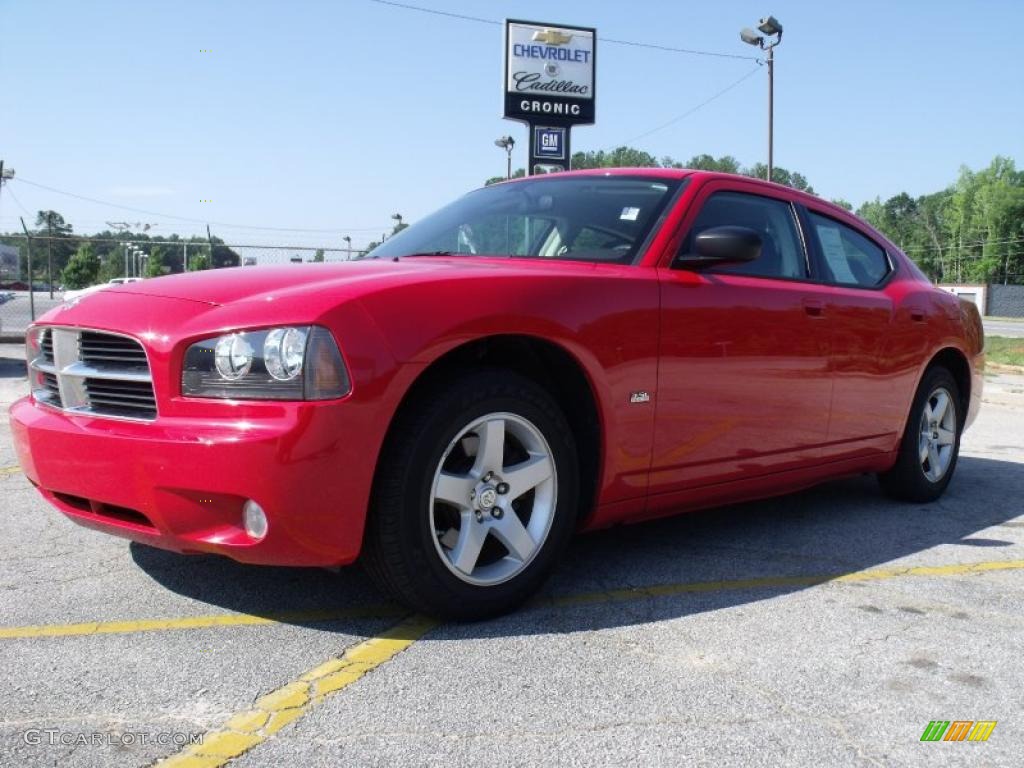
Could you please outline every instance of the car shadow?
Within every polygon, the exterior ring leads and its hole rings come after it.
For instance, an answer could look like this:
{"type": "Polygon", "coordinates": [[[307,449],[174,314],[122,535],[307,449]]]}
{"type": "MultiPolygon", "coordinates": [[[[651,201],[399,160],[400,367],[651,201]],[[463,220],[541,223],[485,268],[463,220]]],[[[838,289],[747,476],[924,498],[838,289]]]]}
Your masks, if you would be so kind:
{"type": "MultiPolygon", "coordinates": [[[[746,604],[807,588],[843,574],[890,565],[893,561],[941,548],[926,557],[927,564],[968,563],[1005,557],[1011,542],[999,538],[999,527],[1021,514],[1019,499],[1024,497],[1024,464],[985,458],[961,457],[955,479],[942,499],[932,504],[895,503],[882,495],[873,477],[865,476],[831,482],[799,493],[577,536],[541,595],[509,617],[460,626],[457,635],[481,637],[582,631],[639,624],[746,604]],[[718,584],[708,589],[671,589],[661,596],[627,600],[606,599],[597,593],[674,585],[689,585],[775,578],[791,579],[795,583],[760,586],[718,584]]],[[[359,607],[400,616],[402,610],[384,603],[358,567],[343,568],[338,574],[323,570],[248,566],[217,556],[182,556],[132,543],[131,553],[138,566],[164,587],[188,597],[235,611],[328,629],[358,630],[345,613],[359,607]],[[339,617],[327,622],[282,614],[336,610],[339,617]]],[[[1009,522],[1006,532],[1021,524],[1009,522]]]]}

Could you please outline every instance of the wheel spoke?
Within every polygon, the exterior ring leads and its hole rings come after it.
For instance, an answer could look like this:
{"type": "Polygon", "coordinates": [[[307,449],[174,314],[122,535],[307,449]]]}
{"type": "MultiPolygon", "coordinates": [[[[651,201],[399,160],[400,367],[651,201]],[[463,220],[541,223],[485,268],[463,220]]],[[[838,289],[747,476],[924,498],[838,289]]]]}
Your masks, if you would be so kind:
{"type": "Polygon", "coordinates": [[[456,506],[459,510],[469,509],[470,501],[469,495],[474,486],[474,479],[468,476],[441,472],[438,477],[435,493],[435,499],[456,506]]]}
{"type": "Polygon", "coordinates": [[[537,455],[530,458],[526,461],[510,467],[502,473],[502,479],[509,484],[508,498],[513,501],[552,477],[553,471],[551,459],[546,455],[537,455]]]}
{"type": "Polygon", "coordinates": [[[938,436],[937,441],[939,445],[944,446],[953,444],[955,440],[955,434],[952,430],[941,428],[937,429],[938,436]]]}
{"type": "Polygon", "coordinates": [[[461,527],[457,544],[451,553],[452,564],[463,573],[470,575],[475,568],[487,535],[487,530],[485,526],[477,522],[470,513],[463,513],[461,527]]]}
{"type": "Polygon", "coordinates": [[[928,451],[928,457],[930,472],[931,475],[936,478],[941,475],[942,469],[938,450],[936,446],[929,444],[928,451]]]}
{"type": "Polygon", "coordinates": [[[479,477],[487,471],[500,471],[503,466],[504,455],[505,423],[503,419],[498,418],[483,422],[476,430],[479,437],[479,442],[472,473],[475,477],[479,477]]]}
{"type": "Polygon", "coordinates": [[[501,519],[494,522],[491,531],[506,547],[512,556],[523,562],[532,555],[536,547],[536,543],[526,528],[512,509],[507,507],[505,514],[501,519]]]}
{"type": "Polygon", "coordinates": [[[929,458],[929,441],[926,436],[922,436],[919,442],[919,459],[922,464],[929,458]]]}
{"type": "Polygon", "coordinates": [[[939,391],[936,395],[936,403],[931,412],[931,420],[938,422],[942,421],[949,406],[949,396],[943,391],[939,391]]]}

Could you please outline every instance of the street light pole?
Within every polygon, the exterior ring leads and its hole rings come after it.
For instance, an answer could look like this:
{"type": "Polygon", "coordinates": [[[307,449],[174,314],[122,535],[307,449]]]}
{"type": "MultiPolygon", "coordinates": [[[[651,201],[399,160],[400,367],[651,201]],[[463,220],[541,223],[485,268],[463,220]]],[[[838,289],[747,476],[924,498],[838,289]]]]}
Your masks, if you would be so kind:
{"type": "Polygon", "coordinates": [[[346,261],[350,261],[352,257],[351,240],[351,236],[345,236],[342,238],[346,243],[346,261]]]}
{"type": "Polygon", "coordinates": [[[761,18],[758,27],[761,35],[748,28],[744,28],[740,33],[741,40],[745,43],[759,47],[767,52],[767,61],[769,86],[768,93],[768,149],[767,180],[772,181],[774,163],[773,158],[774,66],[774,49],[781,41],[783,30],[781,23],[771,15],[761,18]],[[774,41],[767,39],[774,37],[774,41]]]}
{"type": "Polygon", "coordinates": [[[507,170],[506,179],[512,179],[512,159],[511,161],[512,151],[516,141],[510,136],[503,136],[495,140],[495,145],[506,150],[507,156],[507,170]]]}
{"type": "Polygon", "coordinates": [[[774,58],[774,45],[768,48],[767,62],[769,87],[768,88],[768,153],[767,172],[768,180],[771,181],[773,173],[773,115],[774,111],[773,104],[774,58]]]}

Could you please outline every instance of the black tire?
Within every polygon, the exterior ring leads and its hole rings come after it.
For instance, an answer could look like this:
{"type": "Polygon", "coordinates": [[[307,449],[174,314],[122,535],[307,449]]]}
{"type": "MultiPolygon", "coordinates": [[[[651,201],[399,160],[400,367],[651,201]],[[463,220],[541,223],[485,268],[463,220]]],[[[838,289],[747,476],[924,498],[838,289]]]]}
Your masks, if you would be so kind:
{"type": "Polygon", "coordinates": [[[898,500],[922,503],[930,502],[940,498],[951,481],[957,463],[961,435],[966,414],[957,383],[950,371],[944,367],[937,366],[928,369],[922,379],[912,405],[903,436],[900,443],[896,462],[892,469],[878,475],[879,484],[888,495],[898,500]],[[922,432],[925,409],[935,393],[943,389],[950,394],[950,408],[955,408],[952,424],[956,425],[951,457],[947,468],[938,480],[930,479],[920,456],[921,449],[919,442],[922,432]]]}
{"type": "Polygon", "coordinates": [[[572,432],[560,408],[548,392],[529,379],[509,371],[485,368],[464,370],[425,390],[398,415],[378,464],[363,550],[363,565],[373,580],[384,592],[413,609],[438,618],[464,621],[485,619],[511,611],[536,592],[551,571],[573,533],[577,519],[579,477],[577,455],[572,432]],[[546,440],[555,471],[554,503],[546,538],[520,572],[506,581],[485,586],[468,583],[457,576],[445,561],[434,526],[430,501],[436,470],[455,440],[469,426],[487,414],[507,413],[528,421],[546,440]]]}

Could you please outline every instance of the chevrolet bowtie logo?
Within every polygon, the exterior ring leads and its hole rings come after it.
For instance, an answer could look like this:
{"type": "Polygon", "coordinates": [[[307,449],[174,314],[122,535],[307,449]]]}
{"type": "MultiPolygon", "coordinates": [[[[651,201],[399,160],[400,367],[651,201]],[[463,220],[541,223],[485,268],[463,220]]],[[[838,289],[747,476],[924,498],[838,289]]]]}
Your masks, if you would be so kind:
{"type": "Polygon", "coordinates": [[[573,36],[553,29],[545,29],[542,31],[535,31],[532,36],[533,41],[551,45],[563,45],[569,42],[573,36]]]}

